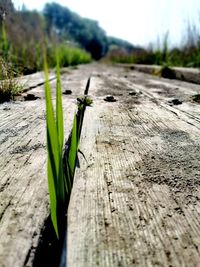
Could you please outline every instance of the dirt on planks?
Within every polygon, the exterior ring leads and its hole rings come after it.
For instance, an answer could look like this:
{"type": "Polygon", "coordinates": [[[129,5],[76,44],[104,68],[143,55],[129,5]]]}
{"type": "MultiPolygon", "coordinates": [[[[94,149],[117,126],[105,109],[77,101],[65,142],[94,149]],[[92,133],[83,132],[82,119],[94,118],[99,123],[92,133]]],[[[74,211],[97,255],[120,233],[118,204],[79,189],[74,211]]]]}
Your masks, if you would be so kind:
{"type": "MultiPolygon", "coordinates": [[[[80,160],[80,167],[77,171],[69,216],[69,244],[67,254],[71,260],[69,267],[78,266],[175,266],[197,266],[199,259],[199,221],[198,217],[200,208],[200,140],[200,121],[199,104],[192,101],[191,96],[199,93],[199,85],[155,77],[150,75],[99,64],[81,66],[63,75],[63,92],[68,91],[69,95],[63,94],[63,102],[66,122],[72,123],[76,100],[83,92],[87,79],[91,74],[91,84],[89,93],[94,102],[93,107],[89,108],[84,125],[81,147],[86,159],[80,160]],[[182,104],[176,105],[173,99],[178,99],[182,104]],[[108,97],[117,101],[105,101],[108,97]]],[[[42,86],[33,86],[29,93],[39,97],[33,101],[17,101],[13,103],[4,103],[0,108],[0,139],[2,160],[1,161],[0,197],[2,205],[0,212],[1,222],[0,231],[3,240],[7,240],[0,252],[0,262],[6,259],[6,267],[13,267],[13,262],[17,262],[19,267],[26,261],[29,253],[36,250],[44,224],[49,215],[49,210],[46,175],[44,94],[42,86]],[[10,221],[26,222],[25,226],[9,226],[10,221]],[[23,243],[25,249],[20,249],[23,243]],[[15,251],[15,246],[20,248],[15,251]]],[[[55,88],[55,79],[50,84],[55,88]]],[[[70,128],[67,125],[66,134],[70,128]]],[[[55,90],[52,97],[55,98],[55,90]]]]}
{"type": "MultiPolygon", "coordinates": [[[[199,165],[200,159],[200,144],[196,146],[190,137],[190,133],[178,129],[178,126],[177,129],[172,129],[168,128],[158,132],[158,134],[161,140],[162,151],[151,151],[144,155],[141,161],[136,168],[140,170],[142,177],[141,182],[145,182],[149,186],[155,183],[158,184],[164,184],[169,187],[172,198],[180,204],[180,205],[195,204],[200,200],[199,190],[200,182],[200,169],[199,165]]],[[[186,105],[191,102],[190,84],[177,81],[171,82],[171,81],[159,78],[154,78],[148,75],[134,74],[134,77],[130,71],[129,75],[123,76],[122,73],[120,78],[116,79],[114,75],[112,80],[112,74],[103,76],[102,90],[98,91],[97,95],[112,94],[117,98],[127,109],[137,109],[137,105],[144,105],[149,96],[146,92],[147,92],[155,98],[151,100],[158,105],[156,106],[162,105],[163,102],[169,104],[170,106],[174,103],[173,99],[184,99],[186,105]],[[125,81],[124,78],[127,80],[132,81],[132,85],[125,81]],[[145,90],[143,93],[142,86],[145,90]],[[159,98],[161,94],[163,98],[159,98]]],[[[199,85],[192,85],[194,92],[199,90],[199,85]]],[[[134,129],[135,120],[132,125],[134,129]]],[[[199,121],[200,123],[200,116],[198,116],[199,121]]],[[[136,123],[141,124],[138,120],[136,123]]],[[[141,138],[145,138],[143,135],[141,138]]]]}
{"type": "Polygon", "coordinates": [[[82,160],[78,169],[71,201],[68,220],[69,224],[68,233],[68,260],[69,266],[191,266],[196,266],[200,260],[199,254],[200,248],[199,229],[200,189],[200,157],[199,153],[200,143],[200,121],[199,106],[191,101],[191,96],[198,92],[200,86],[188,83],[160,78],[146,74],[114,68],[106,68],[102,70],[97,69],[91,81],[91,94],[94,99],[94,107],[89,112],[83,132],[84,137],[81,148],[87,160],[87,164],[82,160]],[[117,101],[113,102],[105,101],[105,96],[113,96],[117,101]]]}

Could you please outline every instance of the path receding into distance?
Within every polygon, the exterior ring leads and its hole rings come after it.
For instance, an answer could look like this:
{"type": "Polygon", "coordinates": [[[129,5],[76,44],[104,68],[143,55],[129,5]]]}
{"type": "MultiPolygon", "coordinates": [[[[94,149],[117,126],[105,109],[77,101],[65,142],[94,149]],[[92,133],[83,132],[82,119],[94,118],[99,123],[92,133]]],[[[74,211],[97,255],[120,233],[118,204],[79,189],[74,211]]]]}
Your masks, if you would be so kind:
{"type": "MultiPolygon", "coordinates": [[[[86,109],[83,127],[80,148],[86,158],[79,154],[79,168],[77,168],[68,211],[67,252],[67,267],[122,266],[198,266],[200,261],[200,156],[200,105],[192,101],[191,96],[200,91],[200,85],[160,78],[125,68],[94,64],[67,70],[62,75],[63,92],[67,89],[73,90],[71,95],[63,95],[63,102],[66,128],[65,135],[67,140],[76,106],[76,98],[83,93],[87,79],[91,74],[91,83],[89,93],[93,100],[93,106],[86,109]],[[117,102],[108,102],[104,100],[107,95],[113,95],[117,102]]],[[[31,75],[28,82],[32,89],[23,94],[31,93],[37,97],[32,101],[22,101],[23,96],[15,103],[5,103],[0,105],[0,213],[0,267],[31,266],[43,226],[49,214],[49,210],[46,171],[46,142],[44,89],[42,84],[43,74],[31,75]]],[[[52,74],[51,84],[55,92],[55,80],[52,74]]]]}

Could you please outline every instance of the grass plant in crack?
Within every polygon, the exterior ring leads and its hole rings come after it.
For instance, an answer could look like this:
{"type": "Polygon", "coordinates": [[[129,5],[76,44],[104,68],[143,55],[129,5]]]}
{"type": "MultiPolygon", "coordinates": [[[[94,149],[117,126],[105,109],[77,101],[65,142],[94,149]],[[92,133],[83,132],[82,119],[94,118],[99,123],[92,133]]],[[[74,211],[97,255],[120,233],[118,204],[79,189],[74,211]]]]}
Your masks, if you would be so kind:
{"type": "Polygon", "coordinates": [[[67,177],[66,182],[66,189],[70,191],[71,191],[73,181],[73,177],[74,177],[77,160],[77,156],[81,134],[81,132],[84,116],[85,111],[87,106],[91,106],[91,105],[93,101],[87,96],[90,84],[90,77],[87,82],[83,97],[81,97],[77,98],[77,105],[78,109],[75,115],[74,116],[73,127],[70,135],[69,138],[65,144],[64,154],[63,159],[64,168],[64,172],[67,177]]]}
{"type": "Polygon", "coordinates": [[[59,62],[57,62],[57,70],[56,77],[57,75],[56,96],[56,117],[54,111],[51,94],[51,91],[48,74],[48,69],[46,61],[46,57],[44,61],[45,77],[45,88],[46,110],[46,119],[47,139],[48,161],[47,165],[48,185],[50,200],[51,217],[52,221],[57,237],[59,237],[59,223],[60,225],[59,218],[60,208],[64,206],[66,197],[65,184],[63,169],[62,161],[63,141],[64,136],[63,121],[62,101],[61,94],[61,88],[60,75],[59,62]]]}
{"type": "Polygon", "coordinates": [[[52,101],[50,84],[48,74],[48,70],[46,56],[44,61],[45,77],[45,88],[46,110],[46,119],[47,139],[48,161],[47,166],[48,186],[50,201],[51,220],[57,236],[59,238],[62,232],[63,219],[67,209],[67,204],[72,188],[73,181],[77,160],[77,155],[84,115],[86,107],[93,102],[85,95],[88,93],[90,82],[90,77],[88,80],[85,91],[84,97],[78,99],[78,110],[74,117],[73,126],[70,135],[64,147],[64,132],[63,113],[62,104],[61,83],[59,62],[58,53],[57,55],[57,67],[56,76],[57,80],[56,89],[56,114],[55,114],[52,101]]]}

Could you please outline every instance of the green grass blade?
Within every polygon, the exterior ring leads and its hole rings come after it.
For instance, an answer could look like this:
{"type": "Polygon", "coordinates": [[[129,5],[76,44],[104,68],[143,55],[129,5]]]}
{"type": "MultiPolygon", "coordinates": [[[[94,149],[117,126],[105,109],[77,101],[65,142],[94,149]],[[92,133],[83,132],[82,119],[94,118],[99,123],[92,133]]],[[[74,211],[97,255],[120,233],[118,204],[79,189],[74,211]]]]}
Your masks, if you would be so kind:
{"type": "Polygon", "coordinates": [[[2,23],[2,49],[5,57],[6,56],[7,58],[8,48],[8,41],[6,32],[5,25],[6,24],[2,23]]]}
{"type": "Polygon", "coordinates": [[[78,111],[77,122],[77,131],[78,139],[78,143],[77,145],[79,146],[80,139],[82,127],[84,112],[85,112],[85,108],[84,106],[78,111]]]}
{"type": "Polygon", "coordinates": [[[75,113],[74,119],[72,131],[71,136],[71,141],[69,151],[69,156],[68,160],[71,176],[72,177],[74,176],[75,166],[76,164],[78,144],[77,135],[77,117],[75,113]]]}
{"type": "Polygon", "coordinates": [[[63,205],[65,201],[65,189],[64,176],[63,167],[62,154],[60,154],[59,170],[58,178],[58,182],[57,185],[58,183],[57,191],[59,200],[59,204],[63,205]]]}
{"type": "Polygon", "coordinates": [[[71,175],[73,175],[70,169],[69,163],[67,158],[66,171],[66,179],[67,177],[66,182],[66,184],[65,184],[68,191],[67,191],[69,195],[70,195],[72,187],[73,176],[71,175]]]}
{"type": "Polygon", "coordinates": [[[48,155],[48,170],[47,168],[48,176],[48,186],[50,198],[50,203],[51,215],[51,219],[56,233],[57,237],[59,237],[58,230],[57,211],[57,203],[56,188],[54,180],[54,176],[53,172],[56,170],[53,170],[51,162],[51,159],[48,155]]]}
{"type": "Polygon", "coordinates": [[[88,92],[89,90],[91,77],[89,77],[89,79],[87,81],[86,87],[84,93],[84,95],[88,95],[88,92]]]}
{"type": "Polygon", "coordinates": [[[51,96],[51,90],[49,81],[47,64],[45,59],[44,67],[45,69],[45,88],[46,110],[46,117],[47,133],[47,137],[48,159],[48,184],[49,188],[50,202],[51,216],[54,228],[57,235],[58,237],[58,228],[57,207],[58,194],[57,189],[58,183],[57,178],[59,174],[60,167],[59,162],[60,158],[59,147],[57,132],[56,124],[54,114],[52,101],[51,96]]]}
{"type": "Polygon", "coordinates": [[[58,53],[57,56],[57,61],[56,76],[57,80],[56,93],[56,116],[57,130],[59,141],[60,148],[62,151],[63,145],[64,131],[63,122],[63,118],[62,101],[61,84],[60,71],[59,62],[58,53]]]}
{"type": "Polygon", "coordinates": [[[58,193],[60,197],[61,202],[64,203],[65,199],[65,187],[64,183],[63,164],[62,157],[63,143],[64,135],[63,116],[62,102],[61,85],[61,81],[60,72],[59,61],[58,52],[56,55],[57,61],[56,76],[57,80],[56,89],[56,122],[57,130],[59,145],[59,167],[58,186],[58,193]]]}

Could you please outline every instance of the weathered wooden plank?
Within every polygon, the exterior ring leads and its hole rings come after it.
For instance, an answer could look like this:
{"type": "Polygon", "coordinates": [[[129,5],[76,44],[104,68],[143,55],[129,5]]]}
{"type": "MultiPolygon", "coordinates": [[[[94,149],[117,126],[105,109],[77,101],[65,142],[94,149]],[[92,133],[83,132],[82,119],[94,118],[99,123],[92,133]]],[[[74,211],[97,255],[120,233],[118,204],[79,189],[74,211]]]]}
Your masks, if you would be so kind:
{"type": "MultiPolygon", "coordinates": [[[[44,90],[43,86],[34,86],[44,81],[40,73],[31,76],[26,84],[27,88],[34,87],[30,92],[40,98],[33,101],[17,101],[0,105],[0,153],[1,157],[0,166],[0,254],[0,267],[13,267],[32,266],[35,253],[40,237],[41,231],[49,214],[49,203],[47,186],[46,167],[46,138],[44,90]]],[[[83,94],[85,83],[91,71],[86,69],[83,76],[81,70],[71,70],[71,74],[67,73],[62,75],[62,90],[71,89],[73,94],[70,96],[63,95],[63,102],[65,126],[65,138],[67,139],[70,131],[74,114],[76,107],[76,100],[77,95],[83,94]],[[78,80],[74,79],[76,76],[78,80]]],[[[53,91],[53,99],[55,99],[55,86],[56,82],[54,79],[51,83],[53,91]]],[[[27,77],[24,77],[22,82],[27,81],[27,77]]]]}
{"type": "Polygon", "coordinates": [[[167,109],[172,111],[176,113],[181,119],[183,119],[189,123],[192,123],[199,127],[200,117],[199,109],[199,105],[193,101],[192,96],[199,94],[200,90],[198,85],[196,85],[184,82],[175,81],[153,77],[149,75],[145,76],[138,74],[128,78],[130,78],[129,83],[133,83],[136,90],[140,90],[149,97],[153,100],[154,99],[161,105],[167,109]]]}
{"type": "MultiPolygon", "coordinates": [[[[187,113],[183,114],[179,106],[171,106],[166,103],[169,99],[166,88],[163,84],[164,80],[159,80],[161,84],[159,89],[163,95],[153,92],[157,87],[146,87],[146,82],[158,82],[158,78],[154,78],[147,75],[135,73],[125,73],[121,70],[110,70],[106,73],[95,73],[92,79],[91,90],[94,100],[94,107],[87,110],[82,134],[81,149],[85,156],[86,160],[79,155],[80,166],[77,170],[68,213],[67,256],[67,267],[79,266],[198,266],[200,261],[199,215],[200,209],[200,170],[199,163],[200,159],[199,150],[200,146],[199,137],[199,114],[194,114],[194,110],[198,110],[199,106],[194,103],[187,106],[187,113]],[[107,94],[113,94],[119,101],[111,103],[105,102],[102,98],[107,94]],[[135,95],[128,95],[135,90],[135,95]]],[[[179,82],[180,91],[178,95],[172,87],[178,82],[171,84],[167,81],[174,98],[180,95],[187,96],[197,91],[197,86],[188,91],[191,85],[179,82]]]]}
{"type": "MultiPolygon", "coordinates": [[[[171,78],[173,79],[177,78],[175,79],[179,80],[194,83],[200,84],[200,72],[198,68],[191,68],[175,67],[169,66],[170,70],[172,71],[169,75],[171,74],[171,78]]],[[[133,70],[139,71],[150,74],[154,74],[159,73],[160,70],[161,72],[162,66],[154,65],[150,65],[132,64],[119,64],[118,66],[122,67],[124,66],[133,70]]]]}
{"type": "MultiPolygon", "coordinates": [[[[66,131],[66,139],[71,127],[75,105],[75,98],[83,92],[88,76],[92,74],[90,93],[94,100],[94,107],[87,110],[84,125],[81,150],[85,153],[87,161],[80,156],[81,167],[77,170],[69,212],[68,253],[68,262],[69,266],[128,266],[170,266],[186,266],[190,263],[197,266],[199,259],[199,157],[198,153],[199,145],[199,106],[191,101],[190,96],[198,92],[199,87],[190,84],[174,81],[170,81],[135,72],[128,72],[121,69],[96,64],[88,66],[82,66],[62,76],[63,91],[70,88],[73,95],[63,97],[66,131]],[[175,97],[183,99],[183,105],[171,106],[168,101],[175,97]],[[113,94],[118,101],[113,103],[108,103],[103,100],[107,94],[113,94]]],[[[31,101],[20,101],[0,105],[0,236],[0,266],[32,266],[32,262],[42,228],[49,213],[46,172],[44,92],[42,86],[35,87],[40,81],[40,73],[37,81],[33,78],[30,82],[32,88],[30,92],[41,98],[31,101]]],[[[51,83],[55,89],[55,79],[51,83]]],[[[55,99],[55,90],[52,97],[55,99]]]]}
{"type": "MultiPolygon", "coordinates": [[[[27,91],[37,87],[43,85],[45,81],[45,76],[43,71],[36,73],[20,77],[21,78],[17,78],[17,79],[23,87],[23,90],[27,91]]],[[[56,76],[54,71],[51,71],[49,74],[49,79],[50,81],[55,79],[56,77],[54,76],[56,76]]]]}

